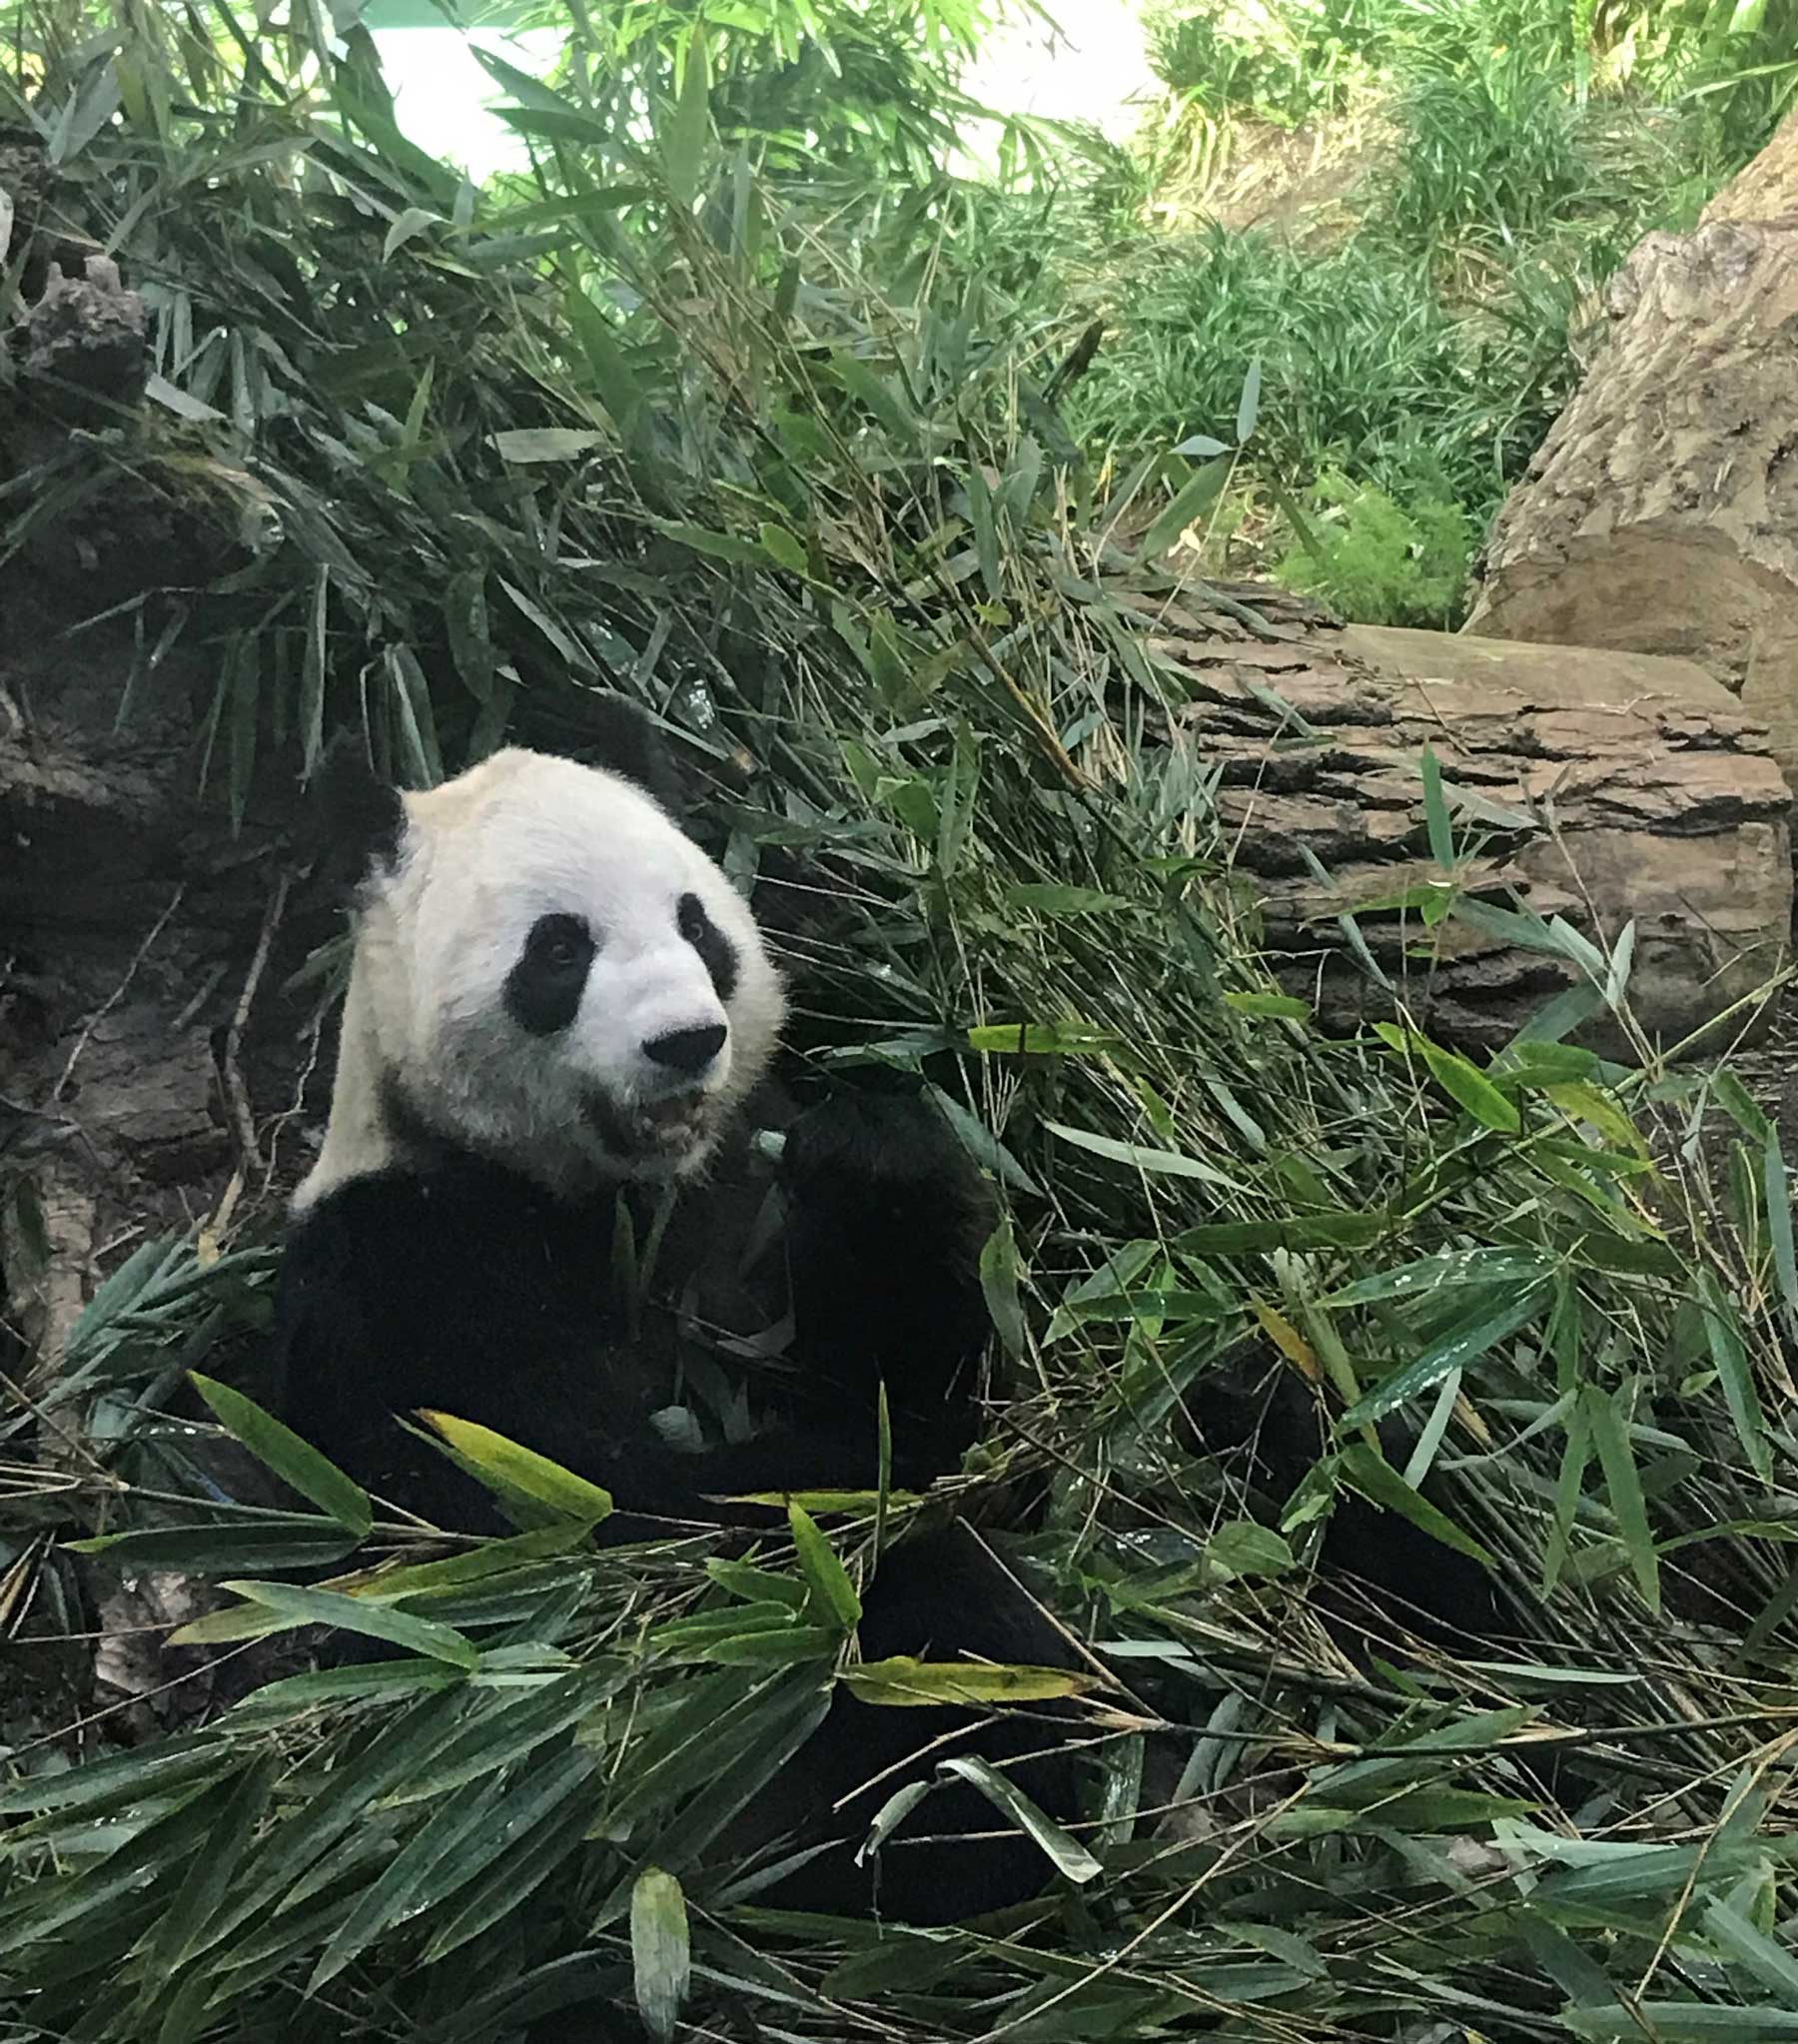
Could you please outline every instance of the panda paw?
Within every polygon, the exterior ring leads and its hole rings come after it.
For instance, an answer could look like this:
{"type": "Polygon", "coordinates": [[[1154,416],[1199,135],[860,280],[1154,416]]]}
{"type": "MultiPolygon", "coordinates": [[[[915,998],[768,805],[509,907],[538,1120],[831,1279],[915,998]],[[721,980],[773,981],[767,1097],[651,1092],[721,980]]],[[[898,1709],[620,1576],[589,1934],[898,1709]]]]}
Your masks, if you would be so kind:
{"type": "Polygon", "coordinates": [[[986,1187],[979,1171],[941,1112],[922,1094],[844,1090],[807,1112],[788,1132],[783,1155],[783,1176],[790,1192],[800,1199],[827,1193],[839,1197],[857,1187],[889,1199],[928,1194],[959,1210],[986,1205],[986,1187]]]}

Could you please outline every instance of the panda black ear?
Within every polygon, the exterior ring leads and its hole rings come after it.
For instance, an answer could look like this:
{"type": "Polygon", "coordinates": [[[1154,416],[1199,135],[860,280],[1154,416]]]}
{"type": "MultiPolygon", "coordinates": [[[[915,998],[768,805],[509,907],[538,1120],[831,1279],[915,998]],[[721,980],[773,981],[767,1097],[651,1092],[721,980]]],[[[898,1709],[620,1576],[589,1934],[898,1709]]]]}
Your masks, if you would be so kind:
{"type": "Polygon", "coordinates": [[[376,865],[391,865],[397,858],[407,819],[400,791],[374,771],[363,734],[347,729],[331,740],[307,789],[312,827],[332,865],[359,879],[376,865]]]}
{"type": "Polygon", "coordinates": [[[639,705],[622,695],[588,696],[582,703],[580,751],[589,762],[626,778],[645,790],[671,816],[678,819],[684,808],[683,792],[671,752],[656,725],[639,705]]]}

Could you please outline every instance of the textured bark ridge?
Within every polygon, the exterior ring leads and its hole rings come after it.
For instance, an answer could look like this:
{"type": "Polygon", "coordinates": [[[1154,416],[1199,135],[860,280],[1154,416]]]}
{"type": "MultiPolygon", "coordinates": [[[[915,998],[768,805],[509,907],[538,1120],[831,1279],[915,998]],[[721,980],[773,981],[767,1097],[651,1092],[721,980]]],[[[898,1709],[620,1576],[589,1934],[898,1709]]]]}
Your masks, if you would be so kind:
{"type": "MultiPolygon", "coordinates": [[[[1479,846],[1466,885],[1502,907],[1512,896],[1609,943],[1632,921],[1637,924],[1629,1002],[1639,1022],[1668,1048],[1759,990],[1785,958],[1793,903],[1787,790],[1759,725],[1694,663],[1615,652],[1552,648],[1423,631],[1284,625],[1279,640],[1217,637],[1220,620],[1179,603],[1145,604],[1154,652],[1186,673],[1191,697],[1179,719],[1205,767],[1220,775],[1219,801],[1237,871],[1260,906],[1277,971],[1340,1028],[1393,1004],[1346,946],[1340,916],[1440,879],[1428,845],[1419,766],[1431,746],[1457,808],[1457,846],[1479,846]],[[1307,851],[1330,875],[1321,883],[1307,851]]],[[[1358,925],[1375,959],[1417,1016],[1446,1038],[1495,1045],[1576,976],[1561,960],[1503,944],[1453,918],[1428,930],[1415,908],[1362,915],[1358,925]]]]}
{"type": "Polygon", "coordinates": [[[1652,234],[1635,251],[1608,291],[1608,335],[1532,468],[1499,514],[1487,550],[1483,583],[1467,629],[1483,635],[1676,655],[1700,661],[1766,723],[1788,781],[1798,775],[1798,116],[1790,118],[1764,152],[1714,202],[1691,235],[1652,234]]]}

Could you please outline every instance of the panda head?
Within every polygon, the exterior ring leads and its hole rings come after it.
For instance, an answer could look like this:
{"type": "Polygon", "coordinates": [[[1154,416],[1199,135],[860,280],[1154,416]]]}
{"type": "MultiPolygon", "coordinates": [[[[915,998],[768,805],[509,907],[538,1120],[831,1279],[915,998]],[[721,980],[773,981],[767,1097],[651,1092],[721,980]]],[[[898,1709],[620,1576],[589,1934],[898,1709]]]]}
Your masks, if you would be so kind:
{"type": "Polygon", "coordinates": [[[681,1178],[700,1169],[770,1057],[785,1008],[778,979],[748,908],[726,877],[649,791],[635,752],[622,755],[623,771],[507,748],[431,791],[383,794],[362,896],[327,1142],[294,1203],[302,1210],[337,1185],[447,1143],[509,1167],[555,1193],[576,1198],[609,1180],[681,1178]]]}

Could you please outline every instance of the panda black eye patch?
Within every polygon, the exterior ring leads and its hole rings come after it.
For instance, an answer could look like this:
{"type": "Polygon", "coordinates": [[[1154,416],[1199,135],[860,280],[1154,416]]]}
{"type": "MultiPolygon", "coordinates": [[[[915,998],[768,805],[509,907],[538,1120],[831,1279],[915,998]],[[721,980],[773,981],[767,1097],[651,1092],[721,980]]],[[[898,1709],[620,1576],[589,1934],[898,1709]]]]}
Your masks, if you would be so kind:
{"type": "Polygon", "coordinates": [[[740,964],[735,948],[728,937],[713,924],[697,895],[688,892],[680,898],[677,911],[677,927],[682,938],[694,948],[705,967],[720,1003],[727,1003],[736,988],[740,964]]]}
{"type": "Polygon", "coordinates": [[[551,914],[538,918],[527,935],[522,951],[506,977],[503,996],[506,1011],[522,1030],[533,1036],[549,1036],[569,1027],[577,1013],[596,944],[585,920],[571,914],[551,914]]]}

